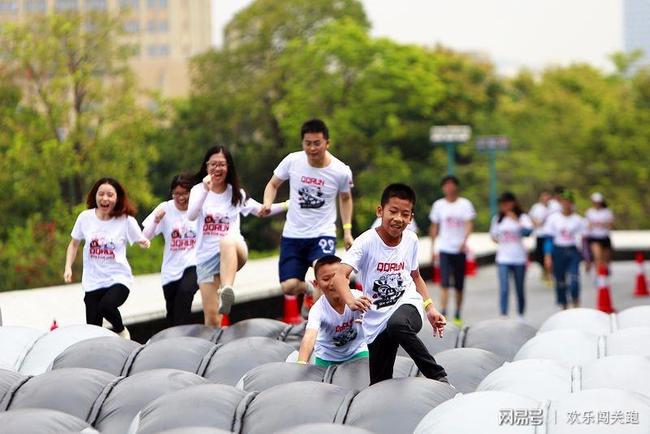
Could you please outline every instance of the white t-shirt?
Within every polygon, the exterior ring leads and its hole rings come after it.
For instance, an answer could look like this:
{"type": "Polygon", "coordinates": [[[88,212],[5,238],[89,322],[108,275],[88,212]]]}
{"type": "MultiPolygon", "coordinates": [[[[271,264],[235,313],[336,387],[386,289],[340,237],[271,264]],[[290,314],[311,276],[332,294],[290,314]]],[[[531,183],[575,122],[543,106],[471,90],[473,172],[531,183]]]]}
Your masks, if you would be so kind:
{"type": "Polygon", "coordinates": [[[551,212],[550,208],[542,203],[538,202],[533,205],[529,212],[530,217],[537,222],[541,222],[539,227],[535,228],[534,235],[537,237],[545,237],[549,235],[545,229],[545,222],[548,216],[551,212]]]}
{"type": "MultiPolygon", "coordinates": [[[[412,219],[412,220],[406,228],[407,229],[417,233],[419,229],[415,219],[412,219]]],[[[374,229],[380,226],[382,221],[381,218],[377,218],[373,223],[370,229],[374,229]]]]}
{"type": "Polygon", "coordinates": [[[431,209],[429,216],[430,221],[438,225],[438,233],[437,242],[439,251],[444,253],[455,254],[459,253],[465,237],[465,223],[472,220],[477,216],[475,210],[471,202],[465,198],[459,197],[454,202],[450,202],[444,198],[435,201],[431,209]]]}
{"type": "Polygon", "coordinates": [[[557,212],[561,212],[562,208],[561,202],[556,199],[552,198],[553,199],[550,199],[547,206],[549,211],[549,214],[557,212]]]}
{"type": "Polygon", "coordinates": [[[547,205],[547,212],[545,222],[543,227],[541,228],[542,232],[546,234],[546,236],[553,236],[548,226],[549,217],[553,214],[562,212],[562,207],[559,201],[555,199],[550,199],[547,205]]]}
{"type": "Polygon", "coordinates": [[[496,262],[500,264],[519,265],[525,264],[527,260],[527,253],[523,243],[522,230],[527,229],[529,230],[533,228],[533,222],[527,214],[521,214],[517,220],[509,217],[505,217],[498,223],[498,216],[494,216],[491,222],[490,231],[491,236],[497,240],[496,262]]]}
{"type": "MultiPolygon", "coordinates": [[[[330,304],[325,296],[321,296],[314,304],[310,310],[306,328],[318,330],[314,352],[317,357],[324,360],[338,362],[345,361],[357,353],[367,349],[362,324],[358,321],[361,317],[361,313],[352,311],[346,304],[344,314],[339,314],[330,304]]],[[[353,295],[357,298],[363,294],[359,291],[352,290],[353,295]]]]}
{"type": "Polygon", "coordinates": [[[196,260],[198,265],[206,262],[220,252],[220,240],[226,236],[244,242],[240,227],[240,214],[246,216],[252,212],[257,214],[261,207],[260,203],[246,196],[245,190],[240,190],[244,199],[243,203],[236,206],[231,205],[232,187],[229,183],[223,193],[206,192],[203,184],[199,183],[191,189],[188,208],[188,217],[196,215],[197,225],[196,260]]]}
{"type": "Polygon", "coordinates": [[[566,217],[563,213],[557,212],[559,213],[554,213],[548,217],[547,226],[549,233],[549,235],[553,237],[553,243],[555,246],[566,247],[573,246],[580,247],[581,237],[584,236],[587,228],[586,220],[582,217],[574,213],[566,217]]]}
{"type": "Polygon", "coordinates": [[[610,226],[614,220],[614,216],[612,212],[609,208],[589,208],[586,213],[586,218],[589,224],[589,235],[591,238],[602,239],[609,237],[610,233],[610,226]]]}
{"type": "Polygon", "coordinates": [[[423,316],[423,299],[416,289],[415,284],[411,276],[411,272],[419,269],[418,260],[418,239],[416,234],[411,231],[404,231],[400,243],[393,247],[386,245],[380,237],[375,229],[370,229],[359,236],[354,242],[352,246],[343,256],[342,263],[350,265],[357,274],[357,278],[361,281],[364,289],[364,294],[373,300],[373,306],[364,314],[363,323],[363,328],[368,343],[372,343],[379,333],[385,329],[387,321],[398,308],[405,304],[410,304],[416,307],[419,313],[423,316]]]}
{"type": "Polygon", "coordinates": [[[178,210],[173,200],[169,200],[158,205],[150,215],[146,218],[142,224],[143,228],[146,228],[153,224],[155,217],[159,210],[164,210],[165,214],[163,218],[156,226],[155,235],[162,234],[165,241],[163,260],[161,268],[161,281],[162,285],[179,280],[182,276],[185,269],[196,265],[196,260],[195,249],[197,238],[197,222],[188,220],[187,211],[178,210]]]}
{"type": "Polygon", "coordinates": [[[83,263],[82,286],[86,292],[109,287],[115,284],[122,284],[128,287],[132,282],[132,272],[126,256],[126,243],[132,244],[144,238],[136,219],[130,216],[123,216],[106,220],[100,220],[96,215],[94,208],[81,212],[77,218],[71,233],[71,237],[76,240],[85,240],[83,251],[83,263]]]}
{"type": "Polygon", "coordinates": [[[326,168],[315,168],[309,165],[307,155],[303,150],[287,155],[280,163],[274,171],[274,175],[284,181],[289,180],[290,188],[290,201],[283,233],[283,237],[304,239],[325,236],[336,237],[336,214],[338,194],[350,192],[353,182],[350,168],[328,152],[331,162],[326,168]]]}

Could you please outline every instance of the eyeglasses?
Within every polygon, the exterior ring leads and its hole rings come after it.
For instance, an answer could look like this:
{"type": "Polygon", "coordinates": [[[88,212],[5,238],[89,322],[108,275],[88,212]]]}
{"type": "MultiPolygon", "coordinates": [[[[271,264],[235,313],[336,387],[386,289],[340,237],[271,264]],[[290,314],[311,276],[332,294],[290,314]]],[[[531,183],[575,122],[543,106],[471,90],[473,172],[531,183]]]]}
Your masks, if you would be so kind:
{"type": "Polygon", "coordinates": [[[190,194],[190,192],[172,192],[172,196],[174,197],[178,197],[189,196],[190,194]]]}
{"type": "Polygon", "coordinates": [[[227,163],[225,162],[208,162],[207,165],[208,168],[223,168],[227,167],[227,163]]]}
{"type": "Polygon", "coordinates": [[[304,145],[302,146],[308,147],[312,146],[317,147],[321,146],[322,143],[324,143],[320,140],[308,141],[310,140],[303,140],[302,144],[304,145]]]}

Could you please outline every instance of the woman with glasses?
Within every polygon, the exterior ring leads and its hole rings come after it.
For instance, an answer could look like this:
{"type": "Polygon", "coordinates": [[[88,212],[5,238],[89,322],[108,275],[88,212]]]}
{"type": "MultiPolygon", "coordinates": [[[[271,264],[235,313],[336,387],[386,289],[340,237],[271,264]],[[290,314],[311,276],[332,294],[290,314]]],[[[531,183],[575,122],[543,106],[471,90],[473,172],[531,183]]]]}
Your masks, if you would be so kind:
{"type": "MultiPolygon", "coordinates": [[[[229,313],[235,299],[233,287],[236,273],[245,265],[248,257],[248,249],[240,230],[240,214],[246,216],[250,214],[261,217],[262,204],[247,196],[245,192],[240,186],[234,161],[227,149],[221,146],[215,146],[207,151],[195,180],[200,182],[191,189],[189,198],[188,217],[192,221],[197,220],[197,241],[196,245],[197,279],[202,298],[205,322],[206,326],[220,326],[221,316],[229,313]]],[[[286,203],[272,204],[270,216],[286,210],[286,203]]]]}
{"type": "Polygon", "coordinates": [[[195,246],[197,237],[196,222],[189,219],[187,213],[190,192],[194,179],[193,175],[181,174],[174,177],[171,183],[170,192],[172,199],[161,203],[154,210],[143,222],[144,234],[149,240],[162,233],[165,243],[161,271],[161,280],[166,306],[166,319],[169,327],[191,323],[191,308],[194,296],[198,288],[197,282],[195,246]]]}

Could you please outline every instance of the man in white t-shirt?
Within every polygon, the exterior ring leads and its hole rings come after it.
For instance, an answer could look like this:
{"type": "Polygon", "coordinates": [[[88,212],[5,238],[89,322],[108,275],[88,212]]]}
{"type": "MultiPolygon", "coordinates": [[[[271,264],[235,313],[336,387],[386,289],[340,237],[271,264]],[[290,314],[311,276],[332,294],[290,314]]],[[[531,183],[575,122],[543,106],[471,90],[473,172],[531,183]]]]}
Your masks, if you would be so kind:
{"type": "MultiPolygon", "coordinates": [[[[301,343],[298,359],[298,363],[308,363],[313,350],[315,354],[314,361],[316,365],[325,367],[342,363],[354,359],[368,357],[368,351],[361,323],[361,313],[357,311],[352,311],[345,303],[334,287],[333,279],[341,259],[333,255],[321,257],[314,265],[315,279],[315,286],[324,294],[314,304],[310,310],[305,333],[301,343]]],[[[353,289],[353,295],[357,298],[362,297],[362,293],[353,289]]]]}
{"type": "Polygon", "coordinates": [[[449,288],[452,287],[450,279],[453,275],[454,285],[456,292],[456,311],[454,317],[454,322],[458,327],[462,325],[461,317],[462,295],[464,287],[465,269],[467,246],[467,241],[473,229],[473,221],[476,217],[476,213],[472,204],[468,199],[459,196],[460,181],[454,175],[449,175],[442,178],[441,185],[444,197],[434,202],[429,217],[431,223],[429,235],[431,239],[432,251],[435,252],[435,244],[438,246],[441,277],[441,314],[446,315],[449,288]]]}
{"type": "Polygon", "coordinates": [[[547,267],[552,268],[555,281],[557,303],[564,309],[568,308],[569,296],[573,307],[579,307],[580,297],[580,275],[579,266],[582,259],[580,251],[582,240],[587,230],[587,221],[574,211],[575,195],[571,190],[566,190],[560,195],[561,212],[554,213],[548,217],[547,226],[551,239],[547,241],[545,248],[547,267]]]}
{"type": "Polygon", "coordinates": [[[282,183],[288,180],[290,189],[290,200],[280,248],[279,275],[282,289],[287,299],[306,292],[311,295],[315,289],[305,282],[306,272],[315,261],[324,256],[334,254],[336,249],[336,204],[338,199],[346,249],[350,247],[353,241],[351,229],[353,204],[351,190],[353,185],[351,169],[327,151],[330,145],[328,128],[322,120],[313,119],[304,123],[301,129],[303,151],[292,153],[285,157],[275,170],[265,189],[262,216],[267,214],[282,183]]]}
{"type": "Polygon", "coordinates": [[[542,277],[544,281],[550,282],[551,278],[549,271],[544,267],[544,247],[549,237],[548,229],[545,227],[547,218],[552,212],[550,202],[552,197],[550,191],[544,189],[539,196],[538,202],[533,205],[529,211],[529,215],[533,222],[535,228],[534,232],[536,239],[536,244],[534,254],[534,260],[538,262],[543,271],[542,277]]]}
{"type": "Polygon", "coordinates": [[[420,275],[418,259],[418,239],[416,234],[406,229],[412,218],[416,199],[414,191],[406,184],[390,184],[383,192],[380,205],[377,209],[377,216],[383,219],[380,227],[366,231],[355,240],[351,248],[346,252],[334,278],[334,286],[350,309],[366,311],[363,318],[363,329],[368,343],[370,379],[371,384],[392,378],[398,346],[402,346],[426,378],[449,383],[444,368],[438,364],[417,335],[421,328],[424,313],[433,327],[434,333],[442,336],[446,319],[435,308],[429,296],[426,284],[420,275]],[[365,297],[355,298],[349,288],[349,277],[353,270],[361,280],[365,297]]]}

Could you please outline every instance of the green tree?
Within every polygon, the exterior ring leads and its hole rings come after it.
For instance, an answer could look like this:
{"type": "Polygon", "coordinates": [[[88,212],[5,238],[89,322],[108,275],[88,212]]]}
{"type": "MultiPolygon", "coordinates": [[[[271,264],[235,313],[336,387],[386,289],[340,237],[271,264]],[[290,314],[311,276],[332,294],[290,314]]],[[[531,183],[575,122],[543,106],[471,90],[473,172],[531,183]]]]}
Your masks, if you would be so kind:
{"type": "Polygon", "coordinates": [[[143,108],[127,61],[132,49],[120,42],[122,25],[120,18],[102,14],[51,14],[31,17],[24,24],[4,24],[0,33],[0,71],[2,78],[0,89],[0,189],[6,194],[0,204],[0,279],[4,284],[1,290],[58,283],[70,229],[88,190],[95,180],[103,176],[114,176],[124,184],[137,204],[150,206],[153,200],[147,175],[150,161],[156,158],[157,151],[149,141],[156,127],[157,115],[143,108]]]}
{"type": "MultiPolygon", "coordinates": [[[[25,24],[6,24],[0,34],[0,55],[3,70],[23,90],[22,101],[15,108],[15,117],[20,118],[19,111],[26,109],[38,113],[39,134],[22,143],[19,138],[26,135],[22,123],[15,123],[12,133],[20,155],[34,155],[25,165],[34,164],[48,170],[50,197],[42,199],[62,198],[69,205],[75,205],[82,201],[89,186],[98,177],[109,174],[123,181],[133,192],[138,202],[149,203],[151,199],[147,178],[148,161],[156,156],[155,147],[146,144],[146,135],[153,127],[151,114],[137,104],[135,83],[127,62],[133,48],[119,43],[122,26],[120,18],[102,14],[52,14],[33,17],[25,24]]],[[[24,179],[38,174],[38,167],[25,168],[25,172],[18,171],[17,177],[24,179]]]]}

